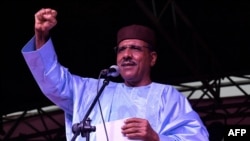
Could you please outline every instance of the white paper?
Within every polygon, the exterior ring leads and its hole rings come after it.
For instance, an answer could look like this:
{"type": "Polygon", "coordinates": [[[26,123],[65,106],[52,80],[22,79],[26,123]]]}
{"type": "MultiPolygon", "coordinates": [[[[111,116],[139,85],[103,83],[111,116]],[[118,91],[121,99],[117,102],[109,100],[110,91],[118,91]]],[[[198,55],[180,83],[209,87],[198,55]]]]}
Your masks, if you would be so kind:
{"type": "MultiPolygon", "coordinates": [[[[121,128],[124,124],[124,120],[126,119],[122,119],[120,120],[119,120],[108,122],[105,123],[106,128],[108,137],[109,139],[109,141],[140,141],[138,140],[131,140],[124,136],[121,132],[121,128]]],[[[97,125],[96,126],[96,141],[105,141],[106,139],[106,135],[105,131],[104,126],[103,124],[99,124],[97,125]]]]}

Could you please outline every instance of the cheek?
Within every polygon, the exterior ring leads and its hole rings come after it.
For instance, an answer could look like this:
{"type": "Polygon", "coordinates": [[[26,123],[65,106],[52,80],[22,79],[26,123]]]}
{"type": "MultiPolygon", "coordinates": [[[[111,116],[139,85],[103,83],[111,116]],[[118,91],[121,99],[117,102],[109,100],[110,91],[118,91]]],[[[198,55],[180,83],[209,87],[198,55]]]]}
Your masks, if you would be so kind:
{"type": "Polygon", "coordinates": [[[120,62],[121,58],[120,55],[117,55],[116,57],[116,61],[117,63],[120,62]]]}

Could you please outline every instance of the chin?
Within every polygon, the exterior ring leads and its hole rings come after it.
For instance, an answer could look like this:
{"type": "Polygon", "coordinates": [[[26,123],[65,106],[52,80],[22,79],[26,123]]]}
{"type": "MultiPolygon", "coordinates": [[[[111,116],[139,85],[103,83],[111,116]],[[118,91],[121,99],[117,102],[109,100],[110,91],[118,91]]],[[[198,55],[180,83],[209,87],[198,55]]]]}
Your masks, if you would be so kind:
{"type": "Polygon", "coordinates": [[[128,74],[123,74],[122,77],[125,81],[130,81],[134,79],[135,79],[136,75],[128,74]]]}

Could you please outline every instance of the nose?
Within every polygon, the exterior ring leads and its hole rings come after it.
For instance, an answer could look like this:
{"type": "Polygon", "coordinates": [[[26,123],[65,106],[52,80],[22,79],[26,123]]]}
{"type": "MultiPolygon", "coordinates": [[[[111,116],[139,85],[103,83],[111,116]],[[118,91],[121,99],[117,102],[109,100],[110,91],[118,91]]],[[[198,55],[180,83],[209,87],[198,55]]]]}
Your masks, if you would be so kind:
{"type": "Polygon", "coordinates": [[[132,52],[130,48],[129,47],[125,49],[123,53],[123,58],[127,59],[128,58],[132,58],[132,52]]]}

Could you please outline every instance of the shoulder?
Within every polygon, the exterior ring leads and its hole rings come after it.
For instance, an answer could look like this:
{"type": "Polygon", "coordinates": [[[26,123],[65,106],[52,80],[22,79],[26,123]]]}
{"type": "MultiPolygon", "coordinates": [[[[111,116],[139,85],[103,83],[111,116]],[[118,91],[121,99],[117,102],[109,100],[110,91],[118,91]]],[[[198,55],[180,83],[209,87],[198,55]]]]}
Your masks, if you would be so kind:
{"type": "Polygon", "coordinates": [[[152,88],[157,89],[161,89],[162,91],[162,95],[165,97],[170,97],[174,98],[175,96],[175,98],[179,97],[184,98],[186,97],[175,87],[173,85],[161,83],[153,82],[152,84],[152,88]]]}
{"type": "Polygon", "coordinates": [[[152,85],[152,87],[158,88],[162,88],[166,91],[178,91],[173,85],[161,83],[155,82],[153,82],[152,85]]]}

